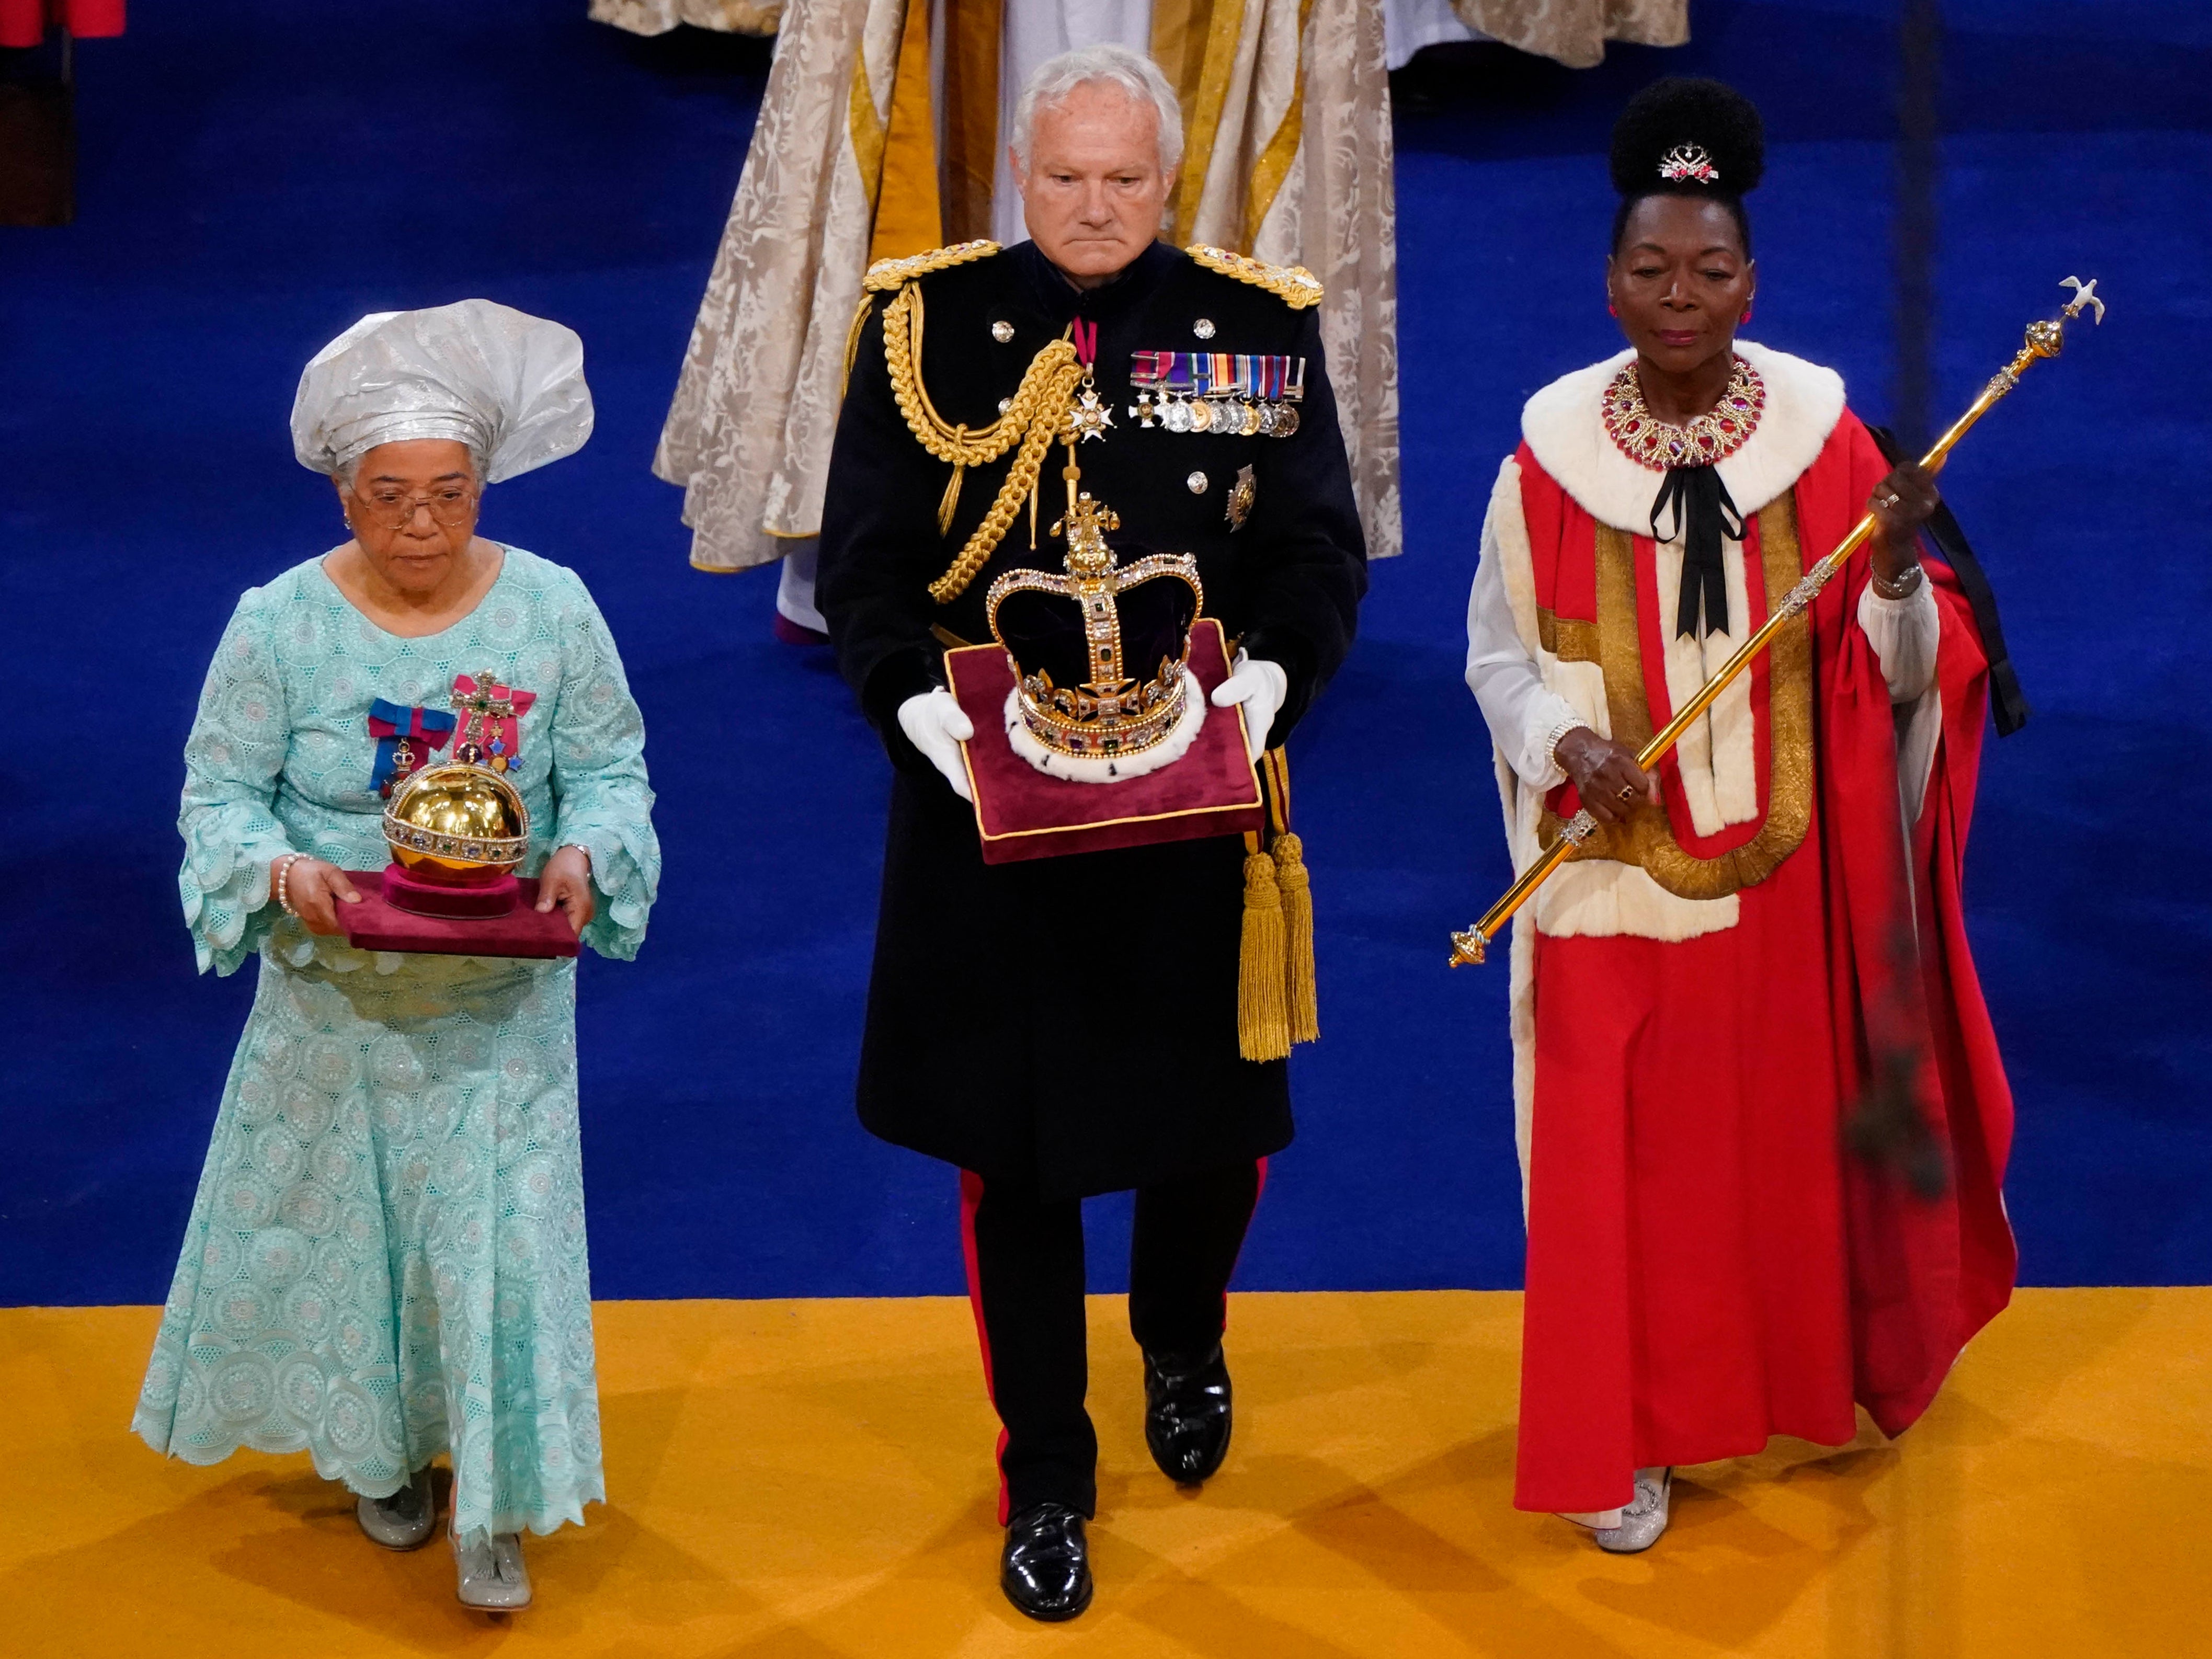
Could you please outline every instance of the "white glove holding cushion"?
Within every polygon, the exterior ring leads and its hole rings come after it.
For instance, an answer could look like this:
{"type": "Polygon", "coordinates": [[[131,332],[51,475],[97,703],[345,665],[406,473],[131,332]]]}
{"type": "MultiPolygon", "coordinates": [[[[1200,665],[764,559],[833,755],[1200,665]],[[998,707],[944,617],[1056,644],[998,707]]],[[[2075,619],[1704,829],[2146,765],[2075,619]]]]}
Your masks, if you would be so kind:
{"type": "Polygon", "coordinates": [[[1231,676],[1211,694],[1212,704],[1224,708],[1242,704],[1251,760],[1255,763],[1267,748],[1267,739],[1274,720],[1288,694],[1287,675],[1280,666],[1268,660],[1251,659],[1240,651],[1234,661],[1231,676]]]}
{"type": "Polygon", "coordinates": [[[939,689],[906,699],[897,708],[897,721],[910,743],[939,771],[957,795],[965,801],[973,800],[960,744],[974,737],[973,724],[948,690],[939,689]]]}

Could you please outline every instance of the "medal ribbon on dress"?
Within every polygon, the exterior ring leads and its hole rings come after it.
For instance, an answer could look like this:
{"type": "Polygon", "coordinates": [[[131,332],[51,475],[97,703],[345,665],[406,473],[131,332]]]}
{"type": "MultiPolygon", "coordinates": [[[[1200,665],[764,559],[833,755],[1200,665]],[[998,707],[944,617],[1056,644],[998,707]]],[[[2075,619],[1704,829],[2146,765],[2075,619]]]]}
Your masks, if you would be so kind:
{"type": "Polygon", "coordinates": [[[519,763],[520,717],[534,704],[536,694],[497,683],[489,673],[477,675],[457,674],[453,683],[453,705],[460,718],[454,752],[456,759],[506,772],[519,763]]]}
{"type": "Polygon", "coordinates": [[[367,725],[377,744],[370,787],[381,797],[389,798],[394,787],[449,740],[456,726],[456,716],[449,711],[402,706],[380,698],[374,700],[367,725]]]}

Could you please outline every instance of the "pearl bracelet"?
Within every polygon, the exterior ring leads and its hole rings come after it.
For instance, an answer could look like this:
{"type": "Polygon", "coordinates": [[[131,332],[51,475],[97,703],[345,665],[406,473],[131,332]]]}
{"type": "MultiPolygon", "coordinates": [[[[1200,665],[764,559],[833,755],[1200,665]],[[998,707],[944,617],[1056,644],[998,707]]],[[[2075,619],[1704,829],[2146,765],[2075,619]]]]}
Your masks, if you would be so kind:
{"type": "Polygon", "coordinates": [[[291,905],[289,899],[289,880],[294,866],[307,854],[295,852],[283,855],[278,872],[276,896],[280,908],[288,915],[297,918],[299,914],[291,905]]]}

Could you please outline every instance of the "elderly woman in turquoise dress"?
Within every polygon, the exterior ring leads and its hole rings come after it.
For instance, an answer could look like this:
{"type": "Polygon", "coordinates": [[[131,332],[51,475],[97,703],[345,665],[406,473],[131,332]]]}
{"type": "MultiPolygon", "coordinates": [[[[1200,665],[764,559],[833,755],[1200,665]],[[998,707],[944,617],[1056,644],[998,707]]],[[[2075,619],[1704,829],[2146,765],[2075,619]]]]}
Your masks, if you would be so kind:
{"type": "Polygon", "coordinates": [[[459,678],[490,677],[519,695],[500,760],[528,807],[540,909],[559,908],[590,948],[626,960],[638,951],[659,873],[640,717],[609,630],[581,580],[565,568],[474,533],[483,486],[566,455],[589,436],[592,412],[573,332],[484,301],[364,319],[308,365],[293,416],[299,459],[332,477],[353,538],[244,594],[214,656],[185,750],[181,895],[202,968],[226,974],[258,957],[258,989],[230,1072],[133,1426],[157,1451],[210,1464],[240,1449],[309,1452],[319,1472],[356,1492],[362,1531],[386,1547],[415,1547],[435,1530],[433,1458],[451,1461],[450,1532],[465,1604],[511,1611],[531,1599],[519,1534],[550,1532],[604,1495],[578,1131],[573,961],[366,953],[347,945],[340,912],[360,899],[346,873],[386,865],[381,811],[397,774],[431,759],[459,678]]]}

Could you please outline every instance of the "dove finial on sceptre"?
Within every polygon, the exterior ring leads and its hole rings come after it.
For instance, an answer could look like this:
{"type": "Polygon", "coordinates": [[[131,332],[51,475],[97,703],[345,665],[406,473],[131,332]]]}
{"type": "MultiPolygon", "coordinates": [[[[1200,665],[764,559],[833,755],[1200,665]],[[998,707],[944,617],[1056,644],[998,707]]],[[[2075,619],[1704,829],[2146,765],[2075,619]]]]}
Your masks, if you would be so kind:
{"type": "Polygon", "coordinates": [[[2078,319],[2085,309],[2094,310],[2095,323],[2101,325],[2106,309],[2105,302],[2096,295],[2097,279],[2092,278],[2086,283],[2077,277],[2070,276],[2062,281],[2061,286],[2071,288],[2076,291],[2074,299],[2063,308],[2069,318],[2078,319]]]}

